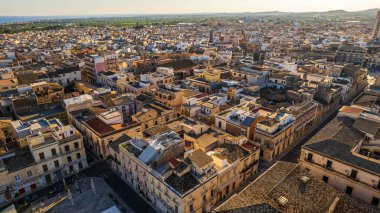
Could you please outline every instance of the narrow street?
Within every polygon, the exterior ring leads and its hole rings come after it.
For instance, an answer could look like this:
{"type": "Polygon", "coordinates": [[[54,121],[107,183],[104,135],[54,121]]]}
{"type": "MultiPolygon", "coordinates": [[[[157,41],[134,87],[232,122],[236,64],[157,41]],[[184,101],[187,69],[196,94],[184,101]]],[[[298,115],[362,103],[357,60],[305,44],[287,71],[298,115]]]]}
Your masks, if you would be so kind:
{"type": "Polygon", "coordinates": [[[338,110],[330,115],[312,131],[305,137],[295,146],[286,154],[279,160],[290,162],[297,163],[300,155],[302,146],[314,135],[319,131],[335,117],[338,113],[338,110]]]}

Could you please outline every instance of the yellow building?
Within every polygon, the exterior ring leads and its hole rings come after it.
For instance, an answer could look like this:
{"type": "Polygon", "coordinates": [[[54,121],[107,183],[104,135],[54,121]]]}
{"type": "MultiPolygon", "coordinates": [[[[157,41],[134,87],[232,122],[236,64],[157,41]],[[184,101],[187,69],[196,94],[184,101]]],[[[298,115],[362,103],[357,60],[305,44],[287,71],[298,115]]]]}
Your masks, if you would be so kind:
{"type": "Polygon", "coordinates": [[[16,78],[12,78],[14,79],[1,79],[0,82],[0,92],[3,92],[4,91],[16,89],[18,85],[18,82],[16,78]]]}
{"type": "Polygon", "coordinates": [[[261,145],[261,151],[260,156],[263,160],[267,161],[271,161],[277,156],[286,150],[294,141],[294,121],[293,117],[289,114],[285,113],[274,113],[257,123],[254,140],[261,145]]]}
{"type": "Polygon", "coordinates": [[[204,71],[198,76],[201,78],[206,80],[210,82],[220,82],[221,78],[221,72],[222,71],[213,69],[211,70],[212,69],[208,69],[204,71]]]}
{"type": "Polygon", "coordinates": [[[8,90],[12,90],[16,89],[18,85],[18,81],[17,79],[14,75],[11,69],[4,68],[6,69],[0,69],[0,92],[6,91],[8,90]]]}
{"type": "Polygon", "coordinates": [[[167,122],[173,118],[174,118],[174,113],[173,109],[159,103],[150,103],[144,106],[144,110],[132,116],[132,122],[136,122],[141,128],[140,131],[144,131],[146,129],[159,125],[161,125],[167,122]]]}
{"type": "Polygon", "coordinates": [[[182,104],[184,104],[190,99],[196,96],[202,94],[200,93],[195,91],[184,89],[181,90],[170,87],[172,86],[167,86],[165,87],[160,87],[156,89],[152,90],[152,92],[155,96],[155,100],[169,107],[173,108],[177,117],[181,114],[181,108],[182,104]]]}

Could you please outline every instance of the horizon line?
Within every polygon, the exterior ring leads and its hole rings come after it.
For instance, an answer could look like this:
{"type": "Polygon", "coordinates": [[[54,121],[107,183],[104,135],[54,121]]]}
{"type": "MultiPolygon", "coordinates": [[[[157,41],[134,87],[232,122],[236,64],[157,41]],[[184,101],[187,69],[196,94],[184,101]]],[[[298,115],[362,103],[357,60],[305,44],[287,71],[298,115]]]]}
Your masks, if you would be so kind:
{"type": "Polygon", "coordinates": [[[109,16],[107,17],[114,16],[125,16],[158,15],[192,15],[213,14],[235,14],[250,13],[254,14],[255,13],[272,13],[276,12],[281,13],[322,13],[334,11],[355,12],[361,12],[370,10],[374,10],[378,9],[380,12],[380,8],[368,8],[370,9],[358,10],[351,11],[347,10],[339,9],[320,11],[297,11],[299,12],[291,11],[281,11],[277,10],[269,11],[252,11],[230,12],[205,12],[173,13],[120,13],[88,14],[70,14],[62,15],[64,14],[54,15],[12,15],[0,16],[1,17],[55,17],[84,16],[109,16]]]}

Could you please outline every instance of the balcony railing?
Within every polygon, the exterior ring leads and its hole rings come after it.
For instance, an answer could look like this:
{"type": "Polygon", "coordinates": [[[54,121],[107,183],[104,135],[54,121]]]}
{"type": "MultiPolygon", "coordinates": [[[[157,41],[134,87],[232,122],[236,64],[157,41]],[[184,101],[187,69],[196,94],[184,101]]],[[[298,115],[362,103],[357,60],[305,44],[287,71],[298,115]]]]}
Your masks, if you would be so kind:
{"type": "Polygon", "coordinates": [[[356,176],[352,176],[351,174],[347,174],[346,176],[351,179],[354,180],[358,180],[358,177],[356,176]]]}
{"type": "Polygon", "coordinates": [[[368,183],[364,182],[357,177],[351,176],[351,173],[347,174],[348,173],[342,173],[338,171],[334,170],[334,168],[332,167],[329,168],[325,165],[319,164],[315,162],[306,160],[308,158],[304,158],[305,160],[306,161],[321,167],[324,169],[330,170],[333,173],[339,176],[344,178],[344,177],[356,182],[357,183],[363,184],[363,185],[372,187],[378,190],[380,189],[380,185],[368,183]]]}
{"type": "Polygon", "coordinates": [[[52,155],[46,158],[46,157],[43,159],[41,159],[37,162],[41,163],[51,160],[52,160],[61,156],[62,156],[62,154],[58,154],[58,152],[56,155],[52,155]]]}
{"type": "Polygon", "coordinates": [[[256,165],[257,165],[258,161],[253,161],[252,163],[243,168],[243,171],[242,169],[241,173],[245,173],[246,172],[252,168],[256,165]]]}
{"type": "Polygon", "coordinates": [[[113,156],[109,156],[110,159],[116,163],[116,164],[121,165],[121,162],[118,160],[113,156]]]}
{"type": "Polygon", "coordinates": [[[68,150],[65,150],[64,153],[65,155],[69,154],[73,152],[79,151],[83,149],[83,147],[79,147],[77,148],[72,149],[68,150]]]}
{"type": "Polygon", "coordinates": [[[22,185],[29,182],[34,182],[38,181],[39,177],[38,176],[34,176],[29,178],[28,178],[24,180],[17,181],[10,184],[10,187],[14,187],[22,185]]]}
{"type": "Polygon", "coordinates": [[[312,158],[304,157],[304,161],[311,162],[313,162],[313,159],[312,158]]]}

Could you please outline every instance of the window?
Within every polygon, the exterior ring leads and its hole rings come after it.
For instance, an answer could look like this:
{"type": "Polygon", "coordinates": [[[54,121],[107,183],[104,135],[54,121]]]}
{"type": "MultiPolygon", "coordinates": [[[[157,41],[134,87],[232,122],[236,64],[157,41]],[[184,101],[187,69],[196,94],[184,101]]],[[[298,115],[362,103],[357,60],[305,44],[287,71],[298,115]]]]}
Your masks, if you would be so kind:
{"type": "Polygon", "coordinates": [[[214,194],[214,190],[211,190],[211,196],[212,198],[214,194]]]}
{"type": "Polygon", "coordinates": [[[65,151],[68,152],[70,150],[69,145],[66,145],[65,147],[65,151]]]}
{"type": "Polygon", "coordinates": [[[203,201],[206,202],[206,195],[203,196],[203,201]]]}
{"type": "Polygon", "coordinates": [[[349,195],[351,195],[353,190],[353,188],[349,186],[347,186],[345,192],[349,195]]]}
{"type": "Polygon", "coordinates": [[[78,153],[76,154],[77,158],[78,159],[82,158],[81,157],[80,153],[78,153]]]}
{"type": "Polygon", "coordinates": [[[331,169],[332,167],[332,161],[328,160],[327,161],[326,168],[327,168],[331,169]]]}
{"type": "Polygon", "coordinates": [[[78,164],[78,168],[81,169],[83,169],[83,166],[82,162],[79,162],[78,164]]]}
{"type": "Polygon", "coordinates": [[[17,182],[21,181],[21,176],[20,175],[16,175],[15,178],[16,183],[17,182]]]}
{"type": "Polygon", "coordinates": [[[44,160],[45,158],[45,156],[43,152],[42,152],[40,153],[39,154],[40,160],[44,160]]]}
{"type": "Polygon", "coordinates": [[[59,168],[59,161],[57,160],[54,161],[55,168],[59,168]]]}
{"type": "Polygon", "coordinates": [[[56,156],[57,155],[56,150],[54,147],[52,150],[51,148],[51,152],[53,156],[56,156]]]}
{"type": "Polygon", "coordinates": [[[71,156],[68,156],[67,159],[68,162],[72,162],[72,160],[71,156]]]}
{"type": "Polygon", "coordinates": [[[312,161],[313,157],[313,154],[312,153],[308,153],[307,160],[308,161],[312,161]]]}
{"type": "Polygon", "coordinates": [[[193,204],[190,204],[190,212],[193,212],[194,208],[193,210],[193,204]]]}
{"type": "Polygon", "coordinates": [[[328,179],[330,179],[326,176],[323,176],[323,181],[326,183],[328,183],[328,179]]]}
{"type": "Polygon", "coordinates": [[[352,178],[356,179],[357,177],[357,173],[358,173],[356,170],[352,170],[350,176],[352,178]]]}
{"type": "Polygon", "coordinates": [[[27,177],[30,178],[33,176],[32,171],[27,171],[27,177]]]}
{"type": "Polygon", "coordinates": [[[380,188],[380,181],[379,179],[377,186],[377,188],[380,188]]]}
{"type": "Polygon", "coordinates": [[[222,128],[222,123],[223,122],[219,121],[219,128],[222,128]]]}
{"type": "Polygon", "coordinates": [[[46,172],[48,171],[48,167],[45,163],[43,166],[42,164],[43,171],[46,172]]]}
{"type": "Polygon", "coordinates": [[[76,149],[79,148],[79,144],[80,143],[76,142],[75,141],[74,146],[76,149]]]}
{"type": "Polygon", "coordinates": [[[377,206],[379,205],[379,200],[380,202],[379,198],[373,197],[372,201],[371,202],[372,205],[377,206]]]}

